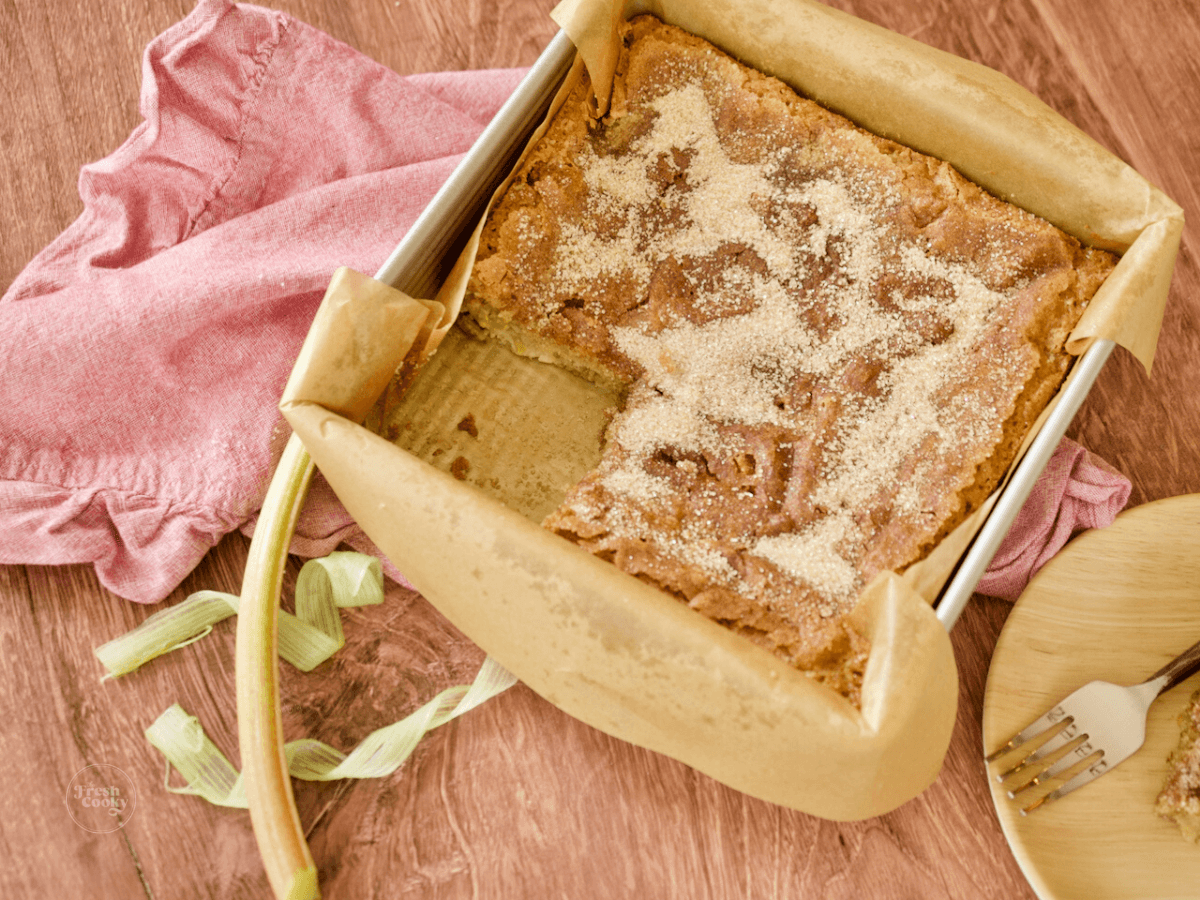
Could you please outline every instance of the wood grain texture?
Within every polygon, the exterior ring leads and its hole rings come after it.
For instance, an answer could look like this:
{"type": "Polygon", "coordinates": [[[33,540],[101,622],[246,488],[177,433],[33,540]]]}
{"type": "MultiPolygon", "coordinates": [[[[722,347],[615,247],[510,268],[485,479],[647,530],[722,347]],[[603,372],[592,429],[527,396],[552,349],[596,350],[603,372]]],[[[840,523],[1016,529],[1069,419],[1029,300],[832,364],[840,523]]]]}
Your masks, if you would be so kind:
{"type": "MultiPolygon", "coordinates": [[[[961,677],[959,718],[942,774],[927,792],[887,816],[849,825],[826,822],[742,796],[665,757],[620,743],[569,718],[522,686],[437,730],[392,779],[296,786],[299,807],[327,897],[532,898],[668,897],[723,898],[1033,898],[995,819],[981,758],[981,716],[987,665],[1009,606],[977,597],[952,632],[961,677]]],[[[163,759],[142,737],[142,730],[173,701],[200,718],[209,735],[237,765],[232,624],[130,676],[102,683],[92,648],[150,615],[102,589],[89,567],[0,567],[0,661],[7,688],[0,700],[8,782],[0,797],[1,892],[12,897],[265,897],[268,890],[246,814],[165,791],[163,759]],[[126,826],[109,834],[90,834],[71,821],[63,799],[73,775],[92,763],[118,766],[137,785],[138,805],[126,826]]],[[[1161,186],[1195,219],[1198,189],[1192,175],[1200,133],[1200,23],[1194,5],[1163,0],[836,0],[848,12],[1005,72],[1161,186]]],[[[82,210],[75,186],[80,166],[113,152],[137,124],[141,52],[147,42],[192,9],[187,0],[7,1],[0,3],[0,290],[82,210]]],[[[313,736],[347,750],[373,729],[403,716],[446,686],[471,680],[482,655],[419,596],[392,587],[383,606],[346,613],[347,648],[309,676],[283,667],[285,733],[313,736]]],[[[1131,476],[1135,503],[1200,490],[1200,391],[1200,292],[1195,225],[1187,226],[1153,377],[1122,352],[1113,355],[1071,433],[1131,476]]],[[[266,0],[401,72],[530,65],[553,34],[549,0],[266,0]]],[[[217,546],[167,602],[202,588],[237,591],[248,541],[235,532],[217,546]]]]}

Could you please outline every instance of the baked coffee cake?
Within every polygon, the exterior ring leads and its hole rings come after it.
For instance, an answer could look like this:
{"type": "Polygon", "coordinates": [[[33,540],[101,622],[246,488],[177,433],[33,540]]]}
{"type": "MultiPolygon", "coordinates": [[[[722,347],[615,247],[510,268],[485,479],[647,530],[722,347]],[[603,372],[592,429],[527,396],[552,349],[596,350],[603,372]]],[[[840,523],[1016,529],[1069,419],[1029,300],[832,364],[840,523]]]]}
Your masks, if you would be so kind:
{"type": "Polygon", "coordinates": [[[1168,761],[1171,770],[1163,789],[1157,799],[1155,808],[1158,813],[1178,825],[1183,836],[1189,840],[1200,843],[1200,689],[1191,696],[1178,718],[1181,730],[1180,742],[1168,761]]]}
{"type": "Polygon", "coordinates": [[[463,327],[622,390],[624,399],[607,432],[602,460],[544,522],[545,527],[689,604],[855,700],[868,647],[846,619],[862,589],[881,570],[902,570],[923,556],[995,488],[1033,420],[1059,386],[1069,363],[1063,345],[1086,303],[1116,261],[963,179],[950,165],[873,135],[687,33],[647,16],[627,22],[609,113],[597,120],[588,115],[590,90],[585,74],[489,215],[464,304],[463,327]]]}

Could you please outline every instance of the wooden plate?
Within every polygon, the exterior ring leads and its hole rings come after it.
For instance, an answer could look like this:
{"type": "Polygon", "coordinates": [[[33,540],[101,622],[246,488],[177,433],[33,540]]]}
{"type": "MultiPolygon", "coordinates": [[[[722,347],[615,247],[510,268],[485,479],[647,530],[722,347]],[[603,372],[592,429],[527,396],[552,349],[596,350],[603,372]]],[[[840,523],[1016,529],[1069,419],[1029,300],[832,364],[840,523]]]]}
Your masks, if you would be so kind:
{"type": "MultiPolygon", "coordinates": [[[[1136,507],[1121,514],[1111,527],[1080,535],[1037,575],[1015,606],[999,638],[989,672],[983,712],[984,746],[990,752],[1072,690],[1095,678],[1126,684],[1140,682],[1200,637],[1200,495],[1186,495],[1136,507]]],[[[1200,682],[1198,674],[1162,697],[1151,708],[1145,745],[1137,754],[1095,782],[1023,817],[994,778],[988,777],[999,820],[1018,863],[1041,900],[1102,900],[1106,898],[1171,900],[1200,899],[1200,846],[1183,840],[1177,827],[1154,814],[1153,804],[1167,774],[1166,757],[1180,738],[1176,717],[1200,682]]]]}

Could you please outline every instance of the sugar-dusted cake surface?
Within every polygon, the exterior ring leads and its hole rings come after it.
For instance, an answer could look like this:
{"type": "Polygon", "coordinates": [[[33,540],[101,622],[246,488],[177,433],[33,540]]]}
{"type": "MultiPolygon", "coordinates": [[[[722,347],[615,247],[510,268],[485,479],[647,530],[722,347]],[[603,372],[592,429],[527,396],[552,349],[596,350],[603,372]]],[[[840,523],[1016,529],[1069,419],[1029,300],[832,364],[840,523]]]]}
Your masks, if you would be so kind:
{"type": "Polygon", "coordinates": [[[1156,802],[1156,811],[1161,815],[1175,822],[1186,839],[1200,843],[1200,689],[1191,696],[1179,716],[1180,742],[1168,761],[1170,772],[1156,802]]]}
{"type": "Polygon", "coordinates": [[[625,398],[608,431],[602,461],[545,521],[546,527],[755,641],[855,700],[868,646],[846,619],[863,587],[881,570],[901,570],[921,558],[996,486],[1029,426],[1061,382],[1070,361],[1062,346],[1084,307],[1115,261],[965,180],[949,165],[869,133],[681,30],[643,16],[628,23],[609,114],[599,121],[589,117],[585,76],[488,218],[465,304],[465,326],[529,354],[623,388],[625,398]]]}

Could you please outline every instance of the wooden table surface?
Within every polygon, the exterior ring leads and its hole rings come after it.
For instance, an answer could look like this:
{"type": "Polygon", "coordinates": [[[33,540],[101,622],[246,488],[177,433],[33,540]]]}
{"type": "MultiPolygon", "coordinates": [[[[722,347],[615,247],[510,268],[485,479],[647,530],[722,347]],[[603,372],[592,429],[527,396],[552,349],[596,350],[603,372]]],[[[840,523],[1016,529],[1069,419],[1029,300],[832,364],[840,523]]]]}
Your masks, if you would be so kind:
{"type": "MultiPolygon", "coordinates": [[[[1031,898],[994,817],[981,758],[980,717],[989,657],[1009,607],[977,596],[952,633],[962,679],[958,723],[942,774],[932,788],[888,816],[851,824],[831,823],[745,797],[671,760],[624,744],[566,717],[521,685],[430,735],[401,770],[387,780],[297,785],[298,803],[327,897],[608,898],[612,897],[1031,898]]],[[[175,700],[200,719],[212,738],[237,765],[232,622],[131,677],[103,683],[91,649],[152,613],[103,590],[89,566],[44,567],[0,566],[0,665],[6,688],[0,696],[0,755],[7,771],[0,797],[0,893],[8,897],[102,898],[267,897],[268,889],[247,815],[164,790],[164,761],[141,731],[175,700]],[[136,809],[123,829],[98,835],[73,824],[63,799],[73,775],[93,763],[116,766],[137,786],[136,809]]],[[[1198,290],[1196,153],[1200,140],[1200,6],[1178,0],[834,0],[839,8],[1007,73],[1164,189],[1193,218],[1184,238],[1152,378],[1120,350],[1105,369],[1070,433],[1132,477],[1132,504],[1200,490],[1200,294],[1198,290]]],[[[191,11],[187,0],[12,0],[0,5],[0,155],[0,290],[82,210],[75,185],[80,166],[111,153],[137,124],[141,50],[152,37],[191,11]]],[[[402,717],[446,686],[469,681],[483,656],[420,597],[392,587],[384,605],[347,615],[348,646],[322,670],[305,677],[284,666],[285,729],[348,749],[372,729],[402,717]]],[[[546,0],[268,0],[400,72],[530,65],[555,32],[546,0]]],[[[236,532],[214,549],[167,602],[204,587],[237,592],[248,541],[236,532]]]]}

